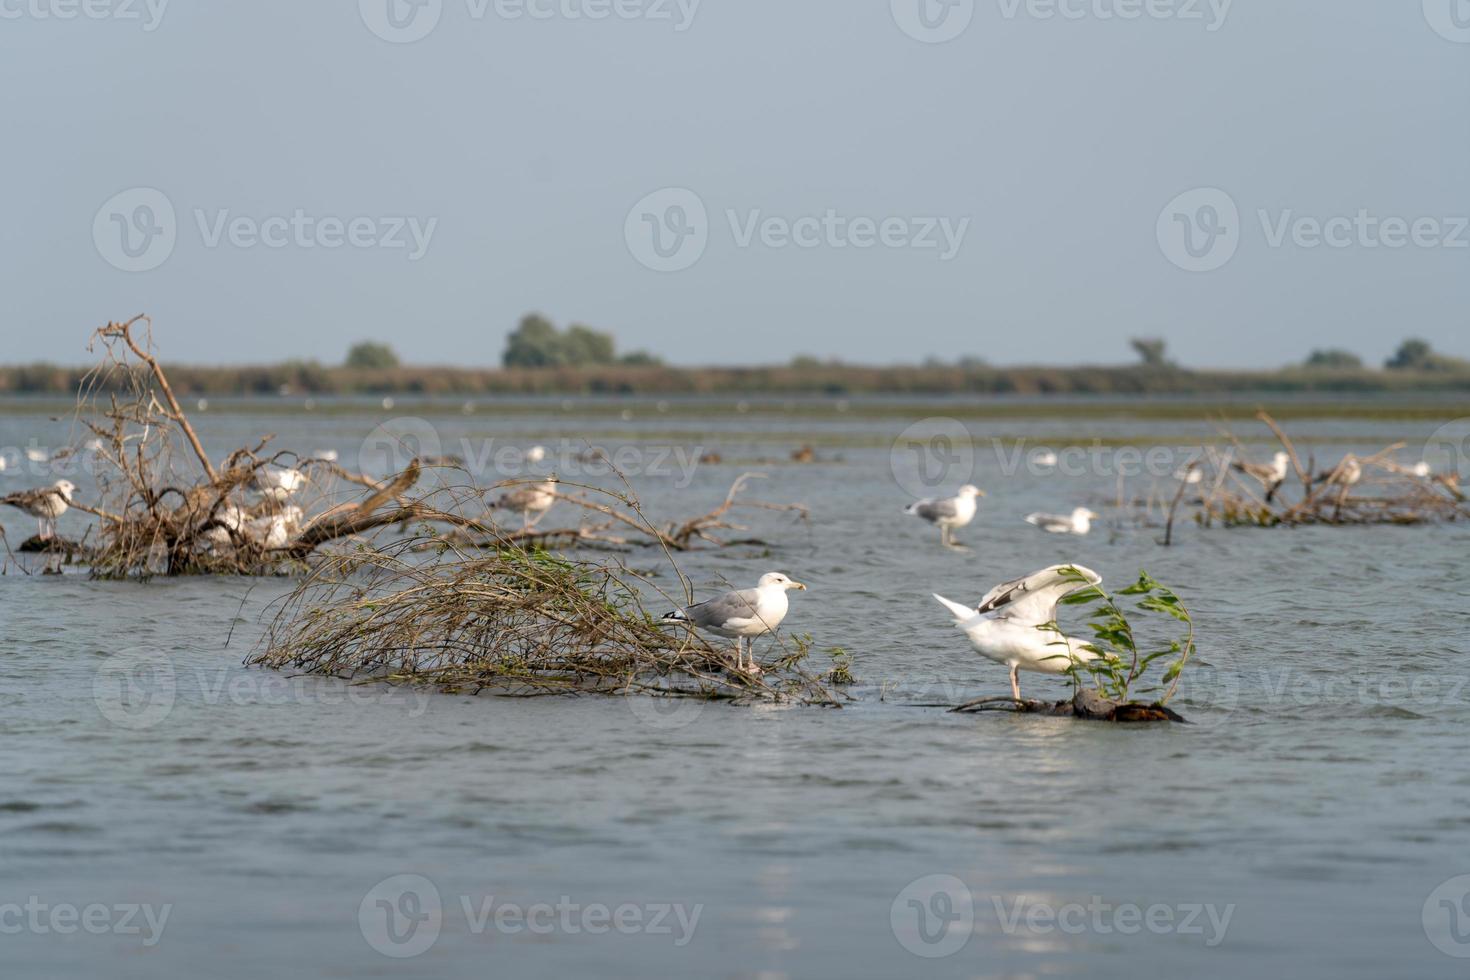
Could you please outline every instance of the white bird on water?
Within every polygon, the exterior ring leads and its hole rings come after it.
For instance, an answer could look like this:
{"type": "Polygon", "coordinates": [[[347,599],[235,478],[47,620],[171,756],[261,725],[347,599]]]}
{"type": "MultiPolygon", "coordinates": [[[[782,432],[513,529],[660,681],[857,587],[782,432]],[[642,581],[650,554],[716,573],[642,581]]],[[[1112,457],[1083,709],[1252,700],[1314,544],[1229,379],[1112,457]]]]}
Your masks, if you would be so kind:
{"type": "Polygon", "coordinates": [[[779,572],[771,572],[762,576],[755,588],[733,591],[712,599],[676,610],[665,615],[662,620],[686,623],[698,629],[737,640],[737,670],[755,672],[759,670],[751,648],[754,638],[776,630],[789,612],[787,593],[791,589],[806,590],[806,586],[779,572]]]}
{"type": "Polygon", "coordinates": [[[39,520],[39,537],[43,540],[54,538],[56,531],[56,521],[71,507],[75,486],[70,481],[63,479],[48,487],[19,492],[0,498],[0,504],[17,507],[39,520]]]}
{"type": "Polygon", "coordinates": [[[933,597],[952,612],[955,626],[965,633],[978,653],[1009,668],[1013,698],[1021,700],[1018,670],[1057,675],[1065,673],[1074,662],[1089,662],[1099,658],[1089,640],[1067,636],[1047,627],[1056,623],[1058,605],[1063,597],[1101,583],[1100,575],[1079,565],[1056,565],[993,588],[974,609],[937,595],[933,597]]]}
{"type": "Polygon", "coordinates": [[[958,547],[953,540],[953,530],[968,525],[976,515],[978,498],[986,496],[984,492],[971,484],[961,487],[956,497],[919,500],[907,507],[903,513],[918,517],[941,528],[941,543],[946,547],[958,547]]]}
{"type": "Polygon", "coordinates": [[[1085,507],[1078,507],[1069,515],[1059,515],[1040,513],[1035,513],[1025,516],[1025,521],[1049,533],[1083,535],[1090,533],[1092,520],[1100,519],[1101,515],[1085,507]]]}

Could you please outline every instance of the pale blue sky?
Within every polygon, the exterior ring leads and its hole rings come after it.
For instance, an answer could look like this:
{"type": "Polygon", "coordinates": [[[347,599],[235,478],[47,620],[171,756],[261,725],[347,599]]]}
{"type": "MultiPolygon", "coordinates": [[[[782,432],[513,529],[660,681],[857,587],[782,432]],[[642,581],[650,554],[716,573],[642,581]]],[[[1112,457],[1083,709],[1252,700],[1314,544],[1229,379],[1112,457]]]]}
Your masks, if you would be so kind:
{"type": "Polygon", "coordinates": [[[0,95],[4,124],[6,360],[83,362],[86,334],[103,320],[150,311],[167,358],[189,362],[336,361],[354,339],[386,338],[411,362],[494,364],[516,319],[529,309],[615,331],[623,348],[647,347],[678,363],[782,361],[800,352],[874,363],[971,354],[1002,364],[1124,361],[1130,334],[1163,334],[1185,364],[1249,367],[1298,359],[1315,346],[1344,346],[1379,361],[1408,333],[1470,356],[1470,235],[1453,220],[1470,215],[1470,43],[1469,0],[1273,0],[1234,0],[1221,22],[1218,0],[1150,0],[1161,16],[1103,20],[1131,0],[1061,0],[1079,18],[1045,17],[1046,0],[976,0],[969,26],[947,43],[926,43],[904,32],[904,1],[833,0],[701,0],[690,19],[676,0],[615,0],[627,17],[571,19],[590,0],[534,0],[551,18],[502,17],[494,0],[441,0],[434,29],[413,43],[384,41],[386,1],[169,3],[151,31],[146,0],[90,0],[95,10],[139,17],[56,19],[69,0],[0,0],[0,95]],[[660,273],[642,263],[634,202],[668,187],[691,189],[707,210],[706,249],[688,269],[660,273]],[[1169,202],[1194,188],[1221,188],[1241,213],[1229,262],[1194,273],[1171,261],[1169,202]],[[121,222],[136,218],[136,195],[98,218],[105,201],[137,186],[161,190],[176,213],[174,248],[154,269],[121,271],[121,222]],[[1379,232],[1336,229],[1346,247],[1314,246],[1310,225],[1271,242],[1285,216],[1436,219],[1403,248],[1371,247],[1379,232]],[[893,218],[891,244],[855,248],[848,230],[784,248],[781,224],[741,244],[752,216],[787,222],[832,211],[843,227],[893,218]],[[363,242],[389,236],[409,247],[303,247],[357,216],[363,242]],[[251,242],[256,225],[301,211],[315,232],[284,232],[280,249],[251,242]],[[965,230],[956,250],[905,247],[931,219],[965,230]],[[408,230],[392,234],[398,216],[430,232],[419,258],[408,230]],[[242,214],[252,220],[234,237],[212,232],[242,214]]]}

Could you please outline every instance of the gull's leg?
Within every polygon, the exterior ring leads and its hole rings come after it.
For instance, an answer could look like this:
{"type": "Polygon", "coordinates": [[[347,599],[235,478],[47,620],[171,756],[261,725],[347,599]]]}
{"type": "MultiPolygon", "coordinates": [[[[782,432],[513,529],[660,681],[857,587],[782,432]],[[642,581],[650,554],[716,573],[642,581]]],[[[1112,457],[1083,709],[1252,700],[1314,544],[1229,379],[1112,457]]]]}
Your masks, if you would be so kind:
{"type": "Polygon", "coordinates": [[[1021,696],[1018,677],[1018,665],[1012,665],[1010,668],[1010,678],[1013,694],[1013,698],[1018,701],[1021,700],[1021,696]]]}
{"type": "Polygon", "coordinates": [[[950,528],[946,525],[942,524],[940,525],[941,535],[941,543],[943,547],[951,547],[950,538],[950,528]]]}

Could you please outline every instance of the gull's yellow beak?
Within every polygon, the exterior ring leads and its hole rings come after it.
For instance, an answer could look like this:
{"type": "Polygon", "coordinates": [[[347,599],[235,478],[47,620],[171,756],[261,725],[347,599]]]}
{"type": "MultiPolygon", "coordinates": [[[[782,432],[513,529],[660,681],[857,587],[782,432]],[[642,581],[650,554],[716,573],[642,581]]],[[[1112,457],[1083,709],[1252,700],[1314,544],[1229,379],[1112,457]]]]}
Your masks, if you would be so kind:
{"type": "Polygon", "coordinates": [[[807,590],[807,586],[805,584],[793,581],[791,584],[794,589],[805,591],[807,590]]]}

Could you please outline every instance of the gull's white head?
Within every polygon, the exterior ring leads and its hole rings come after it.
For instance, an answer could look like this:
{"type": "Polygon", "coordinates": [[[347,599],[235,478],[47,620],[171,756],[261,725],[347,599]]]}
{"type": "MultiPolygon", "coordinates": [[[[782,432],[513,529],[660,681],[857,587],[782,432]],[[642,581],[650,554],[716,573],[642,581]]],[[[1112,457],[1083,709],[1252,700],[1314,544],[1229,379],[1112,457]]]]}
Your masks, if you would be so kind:
{"type": "Polygon", "coordinates": [[[1278,451],[1273,458],[1273,464],[1272,468],[1275,479],[1282,480],[1286,477],[1290,460],[1289,455],[1283,451],[1278,451]]]}
{"type": "Polygon", "coordinates": [[[76,486],[68,480],[63,479],[58,481],[54,484],[54,488],[62,497],[67,503],[71,503],[76,486]]]}
{"type": "Polygon", "coordinates": [[[960,488],[958,495],[963,498],[976,498],[985,496],[985,492],[974,485],[967,485],[960,488]]]}
{"type": "Polygon", "coordinates": [[[763,589],[770,588],[788,591],[793,589],[800,590],[806,590],[808,586],[794,581],[784,574],[777,572],[772,572],[764,575],[758,580],[758,587],[763,589]]]}

